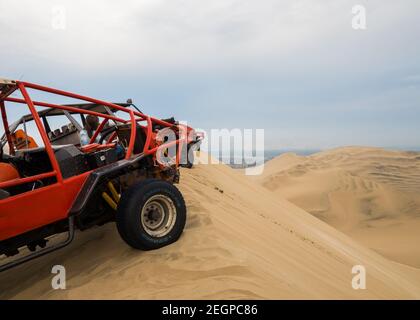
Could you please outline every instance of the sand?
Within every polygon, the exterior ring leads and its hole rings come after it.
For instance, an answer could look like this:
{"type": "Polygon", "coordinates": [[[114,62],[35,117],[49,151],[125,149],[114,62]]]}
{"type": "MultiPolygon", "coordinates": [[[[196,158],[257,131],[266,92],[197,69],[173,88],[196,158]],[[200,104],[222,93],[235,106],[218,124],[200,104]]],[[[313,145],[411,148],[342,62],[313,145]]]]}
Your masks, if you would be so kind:
{"type": "Polygon", "coordinates": [[[420,153],[389,151],[376,148],[348,147],[331,150],[305,157],[301,157],[294,154],[285,154],[267,163],[263,175],[254,179],[267,189],[281,197],[287,199],[301,208],[349,235],[353,239],[395,261],[420,268],[420,194],[420,153]]]}
{"type": "Polygon", "coordinates": [[[0,274],[0,299],[129,299],[296,299],[420,299],[420,271],[415,268],[396,263],[365,247],[331,226],[236,171],[224,165],[199,165],[190,170],[182,169],[180,187],[186,199],[189,215],[185,232],[177,243],[156,251],[144,252],[131,249],[120,239],[113,224],[78,233],[74,242],[65,249],[0,274]],[[67,290],[51,290],[51,266],[59,263],[67,268],[67,290]],[[364,265],[367,272],[367,289],[354,291],[351,284],[353,276],[351,270],[354,265],[364,265]]]}

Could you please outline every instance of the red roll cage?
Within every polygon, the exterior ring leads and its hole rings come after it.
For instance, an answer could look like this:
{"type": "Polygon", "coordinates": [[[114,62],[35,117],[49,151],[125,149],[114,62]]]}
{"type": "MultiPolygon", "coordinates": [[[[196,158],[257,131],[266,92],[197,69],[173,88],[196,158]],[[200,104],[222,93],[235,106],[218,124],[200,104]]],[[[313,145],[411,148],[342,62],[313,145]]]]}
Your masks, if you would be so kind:
{"type": "MultiPolygon", "coordinates": [[[[165,149],[175,145],[179,145],[176,157],[176,165],[179,165],[183,143],[188,144],[189,140],[189,131],[192,129],[184,125],[171,123],[151,117],[142,113],[116,104],[93,98],[40,85],[22,81],[8,80],[0,78],[0,110],[6,137],[10,152],[14,151],[12,136],[10,130],[5,106],[5,102],[27,104],[37,128],[40,134],[53,169],[51,172],[44,173],[33,176],[8,181],[0,183],[0,189],[3,189],[52,177],[56,178],[58,183],[63,183],[63,178],[50,141],[36,109],[35,106],[59,109],[75,113],[85,114],[97,116],[104,119],[94,133],[90,140],[90,144],[92,144],[110,119],[124,124],[131,123],[131,132],[130,141],[126,151],[125,159],[129,159],[136,156],[133,152],[136,136],[136,125],[140,122],[146,122],[146,125],[141,127],[146,131],[146,139],[143,150],[143,155],[151,155],[156,153],[159,148],[165,149]],[[114,115],[105,114],[72,106],[55,104],[39,101],[33,101],[30,96],[27,90],[28,88],[35,90],[105,106],[129,114],[131,120],[125,120],[114,115]],[[153,130],[154,123],[163,127],[171,128],[178,133],[177,140],[164,143],[159,146],[152,146],[153,130]],[[11,94],[18,90],[22,95],[23,99],[10,97],[11,94]]],[[[116,136],[115,132],[108,139],[107,144],[111,143],[116,136]]]]}

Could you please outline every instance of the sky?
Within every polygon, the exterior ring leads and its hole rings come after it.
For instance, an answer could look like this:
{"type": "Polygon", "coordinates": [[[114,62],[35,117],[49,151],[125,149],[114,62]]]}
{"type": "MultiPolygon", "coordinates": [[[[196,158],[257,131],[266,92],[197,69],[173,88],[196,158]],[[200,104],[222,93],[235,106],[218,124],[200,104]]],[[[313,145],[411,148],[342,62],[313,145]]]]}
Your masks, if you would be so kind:
{"type": "Polygon", "coordinates": [[[195,127],[206,129],[265,129],[265,149],[323,149],[346,145],[362,145],[411,149],[420,147],[420,0],[386,0],[353,1],[347,0],[215,0],[211,1],[187,0],[62,1],[0,0],[0,77],[24,80],[117,102],[131,98],[145,113],[159,117],[173,116],[195,127]],[[366,8],[366,29],[352,29],[354,15],[351,10],[357,4],[366,8]]]}

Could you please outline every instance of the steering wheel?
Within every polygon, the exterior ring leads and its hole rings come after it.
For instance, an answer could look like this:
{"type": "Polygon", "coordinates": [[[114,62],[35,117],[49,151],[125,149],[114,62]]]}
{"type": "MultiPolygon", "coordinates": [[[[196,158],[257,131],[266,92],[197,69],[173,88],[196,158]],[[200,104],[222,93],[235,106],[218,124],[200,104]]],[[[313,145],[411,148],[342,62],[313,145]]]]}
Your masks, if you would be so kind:
{"type": "Polygon", "coordinates": [[[101,137],[99,141],[99,144],[102,144],[103,142],[107,137],[118,129],[116,125],[112,126],[101,131],[101,137]]]}

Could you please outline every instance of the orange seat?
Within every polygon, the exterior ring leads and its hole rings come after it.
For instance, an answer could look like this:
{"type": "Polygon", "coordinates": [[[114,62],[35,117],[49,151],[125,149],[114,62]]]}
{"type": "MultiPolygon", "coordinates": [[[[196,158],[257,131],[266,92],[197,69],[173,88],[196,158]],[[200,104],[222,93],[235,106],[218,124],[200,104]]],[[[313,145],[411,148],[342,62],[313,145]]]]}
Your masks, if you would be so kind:
{"type": "Polygon", "coordinates": [[[14,166],[10,164],[6,163],[0,163],[0,183],[15,179],[18,179],[20,176],[18,172],[14,166]]]}
{"type": "Polygon", "coordinates": [[[33,138],[27,135],[23,130],[20,129],[13,133],[12,138],[13,143],[16,147],[17,150],[38,148],[38,146],[33,138]]]}

